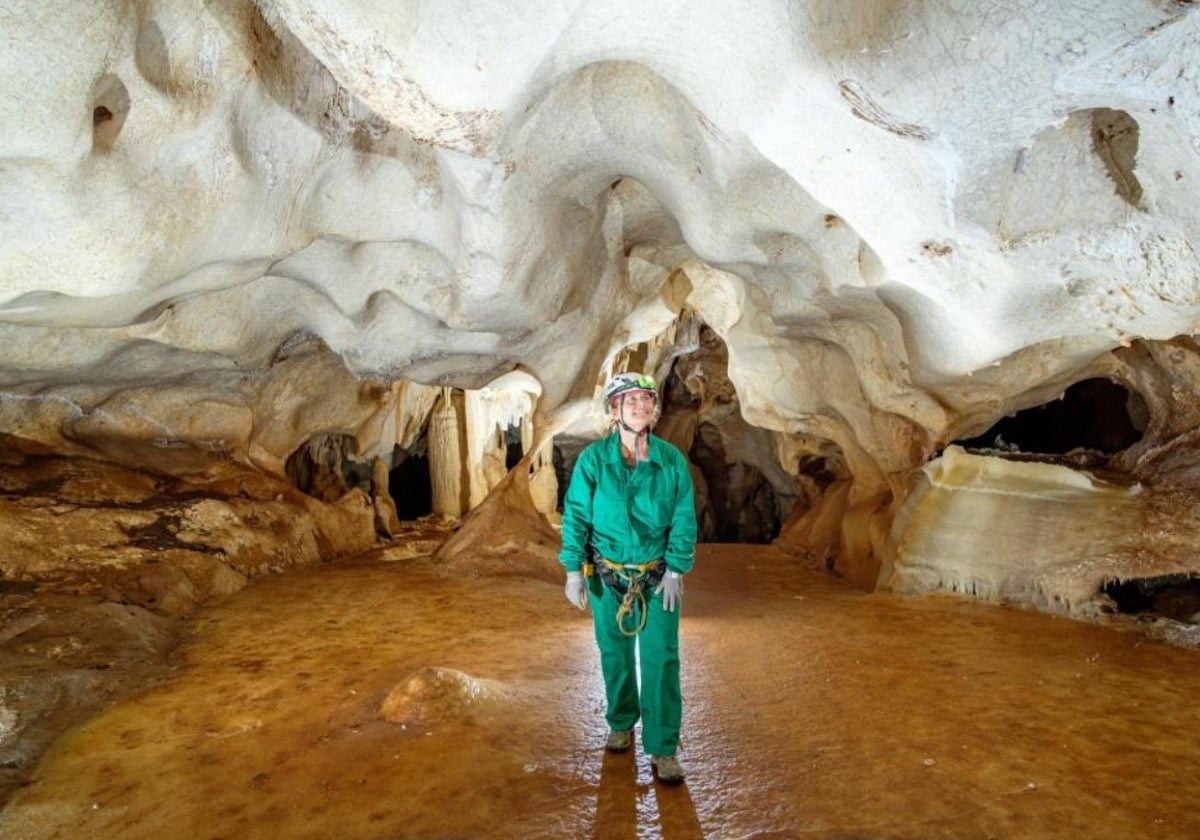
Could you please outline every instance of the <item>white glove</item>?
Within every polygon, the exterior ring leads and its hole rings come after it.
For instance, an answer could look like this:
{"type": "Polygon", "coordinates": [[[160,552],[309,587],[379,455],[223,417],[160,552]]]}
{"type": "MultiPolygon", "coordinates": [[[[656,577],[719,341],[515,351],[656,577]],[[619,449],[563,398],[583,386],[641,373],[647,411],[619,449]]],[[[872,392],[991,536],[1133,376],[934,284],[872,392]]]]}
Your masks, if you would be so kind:
{"type": "Polygon", "coordinates": [[[681,604],[683,587],[683,576],[679,573],[668,570],[655,590],[655,594],[661,594],[663,598],[663,608],[669,612],[674,612],[676,607],[681,604]]]}
{"type": "Polygon", "coordinates": [[[587,601],[583,571],[568,571],[565,588],[565,595],[568,601],[577,607],[582,610],[586,607],[587,601]]]}

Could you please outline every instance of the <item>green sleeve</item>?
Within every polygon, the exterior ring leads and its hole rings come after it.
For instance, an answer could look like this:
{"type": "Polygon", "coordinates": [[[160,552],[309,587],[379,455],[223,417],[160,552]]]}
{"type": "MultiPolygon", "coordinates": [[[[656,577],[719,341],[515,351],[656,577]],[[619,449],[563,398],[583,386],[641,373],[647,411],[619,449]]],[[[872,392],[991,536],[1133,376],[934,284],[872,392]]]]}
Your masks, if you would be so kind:
{"type": "Polygon", "coordinates": [[[562,548],[558,558],[568,571],[579,571],[586,557],[586,547],[592,524],[593,501],[596,487],[596,468],[592,448],[584,449],[577,460],[564,499],[564,508],[562,520],[562,548]]]}
{"type": "Polygon", "coordinates": [[[673,459],[676,475],[676,488],[671,526],[668,535],[668,542],[664,557],[669,569],[682,574],[691,570],[694,564],[695,545],[697,537],[697,525],[694,504],[694,488],[686,457],[676,449],[677,458],[673,459]]]}

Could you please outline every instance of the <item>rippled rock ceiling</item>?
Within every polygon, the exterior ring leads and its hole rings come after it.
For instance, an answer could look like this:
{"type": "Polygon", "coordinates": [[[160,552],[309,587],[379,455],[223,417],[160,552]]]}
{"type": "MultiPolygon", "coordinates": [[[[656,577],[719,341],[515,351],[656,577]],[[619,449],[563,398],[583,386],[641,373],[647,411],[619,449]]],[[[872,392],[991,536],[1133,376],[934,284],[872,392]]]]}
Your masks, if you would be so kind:
{"type": "MultiPolygon", "coordinates": [[[[213,489],[224,498],[305,499],[310,555],[356,550],[400,529],[409,483],[425,480],[426,513],[480,513],[488,546],[513,553],[531,533],[548,565],[557,487],[579,446],[597,433],[596,387],[617,367],[645,367],[667,382],[664,432],[691,454],[706,502],[709,539],[767,539],[866,588],[949,589],[1069,611],[1103,607],[1115,580],[1188,580],[1197,571],[1190,491],[1197,483],[1200,286],[1200,14],[1191,2],[772,2],[249,0],[43,1],[5,4],[0,147],[0,431],[12,470],[46,458],[92,458],[213,489]],[[1067,443],[1049,452],[990,433],[999,420],[1055,402],[1077,384],[1100,381],[1118,395],[1055,420],[1067,443]],[[1114,409],[1127,433],[1108,442],[1072,431],[1114,409]],[[421,459],[427,479],[394,479],[403,462],[421,459]],[[541,511],[525,534],[503,510],[541,511]],[[239,470],[265,483],[252,492],[229,483],[239,470]]],[[[11,578],[86,558],[31,557],[43,534],[32,524],[24,562],[7,556],[11,578]]],[[[204,514],[191,506],[175,515],[172,541],[204,514]]],[[[210,553],[230,549],[200,526],[210,553]]],[[[456,546],[471,545],[469,516],[456,546]]]]}

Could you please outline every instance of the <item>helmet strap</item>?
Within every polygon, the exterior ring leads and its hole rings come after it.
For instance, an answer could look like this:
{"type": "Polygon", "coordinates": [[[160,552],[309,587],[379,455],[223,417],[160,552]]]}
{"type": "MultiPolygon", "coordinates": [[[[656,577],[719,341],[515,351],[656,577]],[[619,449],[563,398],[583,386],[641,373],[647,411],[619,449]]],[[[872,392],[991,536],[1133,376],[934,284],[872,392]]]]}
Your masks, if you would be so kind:
{"type": "Polygon", "coordinates": [[[619,396],[617,419],[619,426],[625,431],[635,435],[634,444],[634,458],[635,464],[644,459],[640,455],[638,443],[642,443],[647,447],[647,455],[648,453],[648,438],[650,427],[648,425],[640,431],[636,431],[624,421],[624,410],[626,394],[622,393],[619,396]]]}

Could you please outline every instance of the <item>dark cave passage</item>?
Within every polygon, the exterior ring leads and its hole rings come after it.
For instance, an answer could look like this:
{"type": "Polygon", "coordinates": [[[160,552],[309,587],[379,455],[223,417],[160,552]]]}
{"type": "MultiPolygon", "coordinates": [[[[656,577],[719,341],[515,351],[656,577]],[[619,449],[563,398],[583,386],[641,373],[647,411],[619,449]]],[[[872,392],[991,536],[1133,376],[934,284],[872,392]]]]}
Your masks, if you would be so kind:
{"type": "Polygon", "coordinates": [[[1076,449],[1096,450],[1109,456],[1121,451],[1141,440],[1146,410],[1143,400],[1137,393],[1107,379],[1087,379],[1068,387],[1060,399],[1023,410],[1001,419],[982,434],[955,443],[967,449],[994,449],[1043,454],[1065,454],[1076,449]]]}
{"type": "Polygon", "coordinates": [[[1119,613],[1153,617],[1165,617],[1177,621],[1192,624],[1200,623],[1200,577],[1183,574],[1168,575],[1110,582],[1101,588],[1101,593],[1112,599],[1119,613]]]}
{"type": "Polygon", "coordinates": [[[505,470],[512,470],[524,456],[524,448],[522,440],[521,429],[519,425],[510,425],[503,431],[503,440],[506,455],[505,462],[505,470]]]}
{"type": "Polygon", "coordinates": [[[315,435],[295,450],[288,458],[285,464],[286,475],[296,488],[309,495],[327,502],[336,502],[353,486],[362,486],[364,479],[366,483],[365,490],[370,491],[370,465],[359,462],[357,458],[358,444],[354,436],[348,434],[328,433],[315,435]]]}
{"type": "Polygon", "coordinates": [[[409,450],[395,446],[393,457],[393,468],[389,471],[388,482],[389,493],[395,504],[399,520],[410,521],[431,514],[433,510],[432,481],[428,454],[424,446],[425,438],[421,438],[418,445],[409,450]]]}
{"type": "Polygon", "coordinates": [[[774,489],[761,470],[753,464],[736,461],[730,464],[720,429],[714,423],[700,422],[692,449],[687,453],[690,461],[698,468],[703,478],[703,488],[698,487],[698,496],[706,501],[698,516],[701,541],[761,544],[770,543],[779,533],[781,526],[781,514],[774,489]]]}

